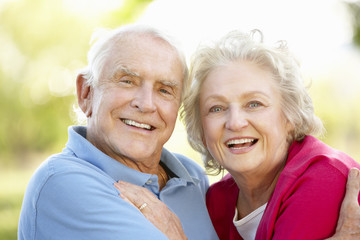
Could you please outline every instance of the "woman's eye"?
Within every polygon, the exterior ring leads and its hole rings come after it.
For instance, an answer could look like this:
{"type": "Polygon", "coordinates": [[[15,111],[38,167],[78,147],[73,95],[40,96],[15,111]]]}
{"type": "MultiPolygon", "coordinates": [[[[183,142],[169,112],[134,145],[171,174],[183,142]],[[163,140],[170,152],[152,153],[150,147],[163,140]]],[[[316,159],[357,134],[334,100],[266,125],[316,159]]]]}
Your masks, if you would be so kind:
{"type": "Polygon", "coordinates": [[[211,108],[210,107],[210,112],[218,112],[222,111],[222,108],[218,106],[216,106],[211,108]]]}
{"type": "Polygon", "coordinates": [[[249,102],[249,107],[252,108],[256,108],[260,106],[260,103],[258,102],[251,102],[250,104],[249,102]]]}

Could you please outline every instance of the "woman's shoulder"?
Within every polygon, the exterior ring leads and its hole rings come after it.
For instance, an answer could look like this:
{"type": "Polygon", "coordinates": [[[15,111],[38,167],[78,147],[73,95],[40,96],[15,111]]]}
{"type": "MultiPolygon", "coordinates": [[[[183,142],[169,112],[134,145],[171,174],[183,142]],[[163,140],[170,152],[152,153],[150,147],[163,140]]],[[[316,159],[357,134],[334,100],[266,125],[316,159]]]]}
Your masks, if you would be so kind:
{"type": "Polygon", "coordinates": [[[206,196],[206,202],[209,213],[214,226],[219,236],[228,236],[228,232],[232,225],[232,220],[234,216],[238,193],[239,191],[237,185],[229,173],[223,179],[218,182],[214,183],[209,189],[206,196]]]}
{"type": "Polygon", "coordinates": [[[284,172],[288,174],[292,174],[297,177],[309,171],[314,172],[321,174],[323,172],[322,169],[329,168],[339,172],[346,178],[350,168],[355,167],[359,168],[360,164],[343,152],[331,147],[318,139],[314,137],[310,136],[306,136],[303,141],[295,142],[290,146],[289,151],[287,162],[285,167],[284,172]]]}
{"type": "Polygon", "coordinates": [[[224,193],[227,196],[231,195],[229,196],[236,195],[237,197],[238,192],[238,188],[235,181],[234,180],[230,174],[228,173],[219,181],[211,185],[209,189],[207,194],[208,196],[215,195],[223,196],[224,193]]]}

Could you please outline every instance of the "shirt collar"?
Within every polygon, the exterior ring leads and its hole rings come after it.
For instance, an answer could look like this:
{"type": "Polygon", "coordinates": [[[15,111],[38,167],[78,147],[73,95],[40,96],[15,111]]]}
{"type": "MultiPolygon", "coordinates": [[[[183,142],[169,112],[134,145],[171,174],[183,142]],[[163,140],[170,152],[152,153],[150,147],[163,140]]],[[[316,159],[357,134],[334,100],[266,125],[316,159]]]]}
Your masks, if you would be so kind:
{"type": "MultiPolygon", "coordinates": [[[[115,181],[120,181],[118,180],[129,182],[141,186],[143,186],[152,176],[151,174],[143,173],[128,167],[105,154],[89,142],[86,138],[86,126],[72,126],[68,128],[69,139],[66,148],[70,149],[77,157],[88,162],[97,167],[110,176],[115,181]]],[[[164,148],[163,148],[161,156],[161,161],[180,178],[188,182],[196,182],[196,180],[191,177],[186,169],[176,156],[164,148]]]]}
{"type": "Polygon", "coordinates": [[[191,177],[189,173],[184,166],[180,161],[174,154],[167,150],[168,149],[163,148],[162,151],[161,157],[161,161],[174,173],[180,178],[181,178],[189,182],[195,182],[198,180],[196,179],[191,177]]]}

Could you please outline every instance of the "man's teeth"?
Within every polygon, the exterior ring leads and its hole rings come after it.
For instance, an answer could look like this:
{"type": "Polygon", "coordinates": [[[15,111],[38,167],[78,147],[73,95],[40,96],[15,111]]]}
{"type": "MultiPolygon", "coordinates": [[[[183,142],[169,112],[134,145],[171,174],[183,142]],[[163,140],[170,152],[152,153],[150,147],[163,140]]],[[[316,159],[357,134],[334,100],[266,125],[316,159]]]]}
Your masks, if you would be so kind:
{"type": "Polygon", "coordinates": [[[124,122],[124,123],[128,125],[134,126],[136,127],[145,129],[150,130],[151,128],[151,126],[147,124],[141,123],[136,122],[132,120],[126,120],[128,119],[122,121],[124,122]]]}

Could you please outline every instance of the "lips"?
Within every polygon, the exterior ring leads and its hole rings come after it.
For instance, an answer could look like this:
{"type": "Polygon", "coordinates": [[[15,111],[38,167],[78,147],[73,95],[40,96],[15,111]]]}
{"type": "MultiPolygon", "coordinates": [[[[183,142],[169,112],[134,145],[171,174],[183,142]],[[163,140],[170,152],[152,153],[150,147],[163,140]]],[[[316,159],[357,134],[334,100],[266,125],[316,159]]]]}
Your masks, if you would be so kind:
{"type": "Polygon", "coordinates": [[[143,123],[137,122],[133,120],[127,119],[122,119],[120,120],[126,124],[126,125],[135,127],[143,129],[148,130],[150,131],[155,129],[156,128],[150,125],[145,123],[143,123]]]}
{"type": "Polygon", "coordinates": [[[255,145],[258,140],[259,139],[249,138],[242,138],[240,139],[232,139],[226,142],[225,143],[228,148],[233,149],[243,149],[255,145]]]}

